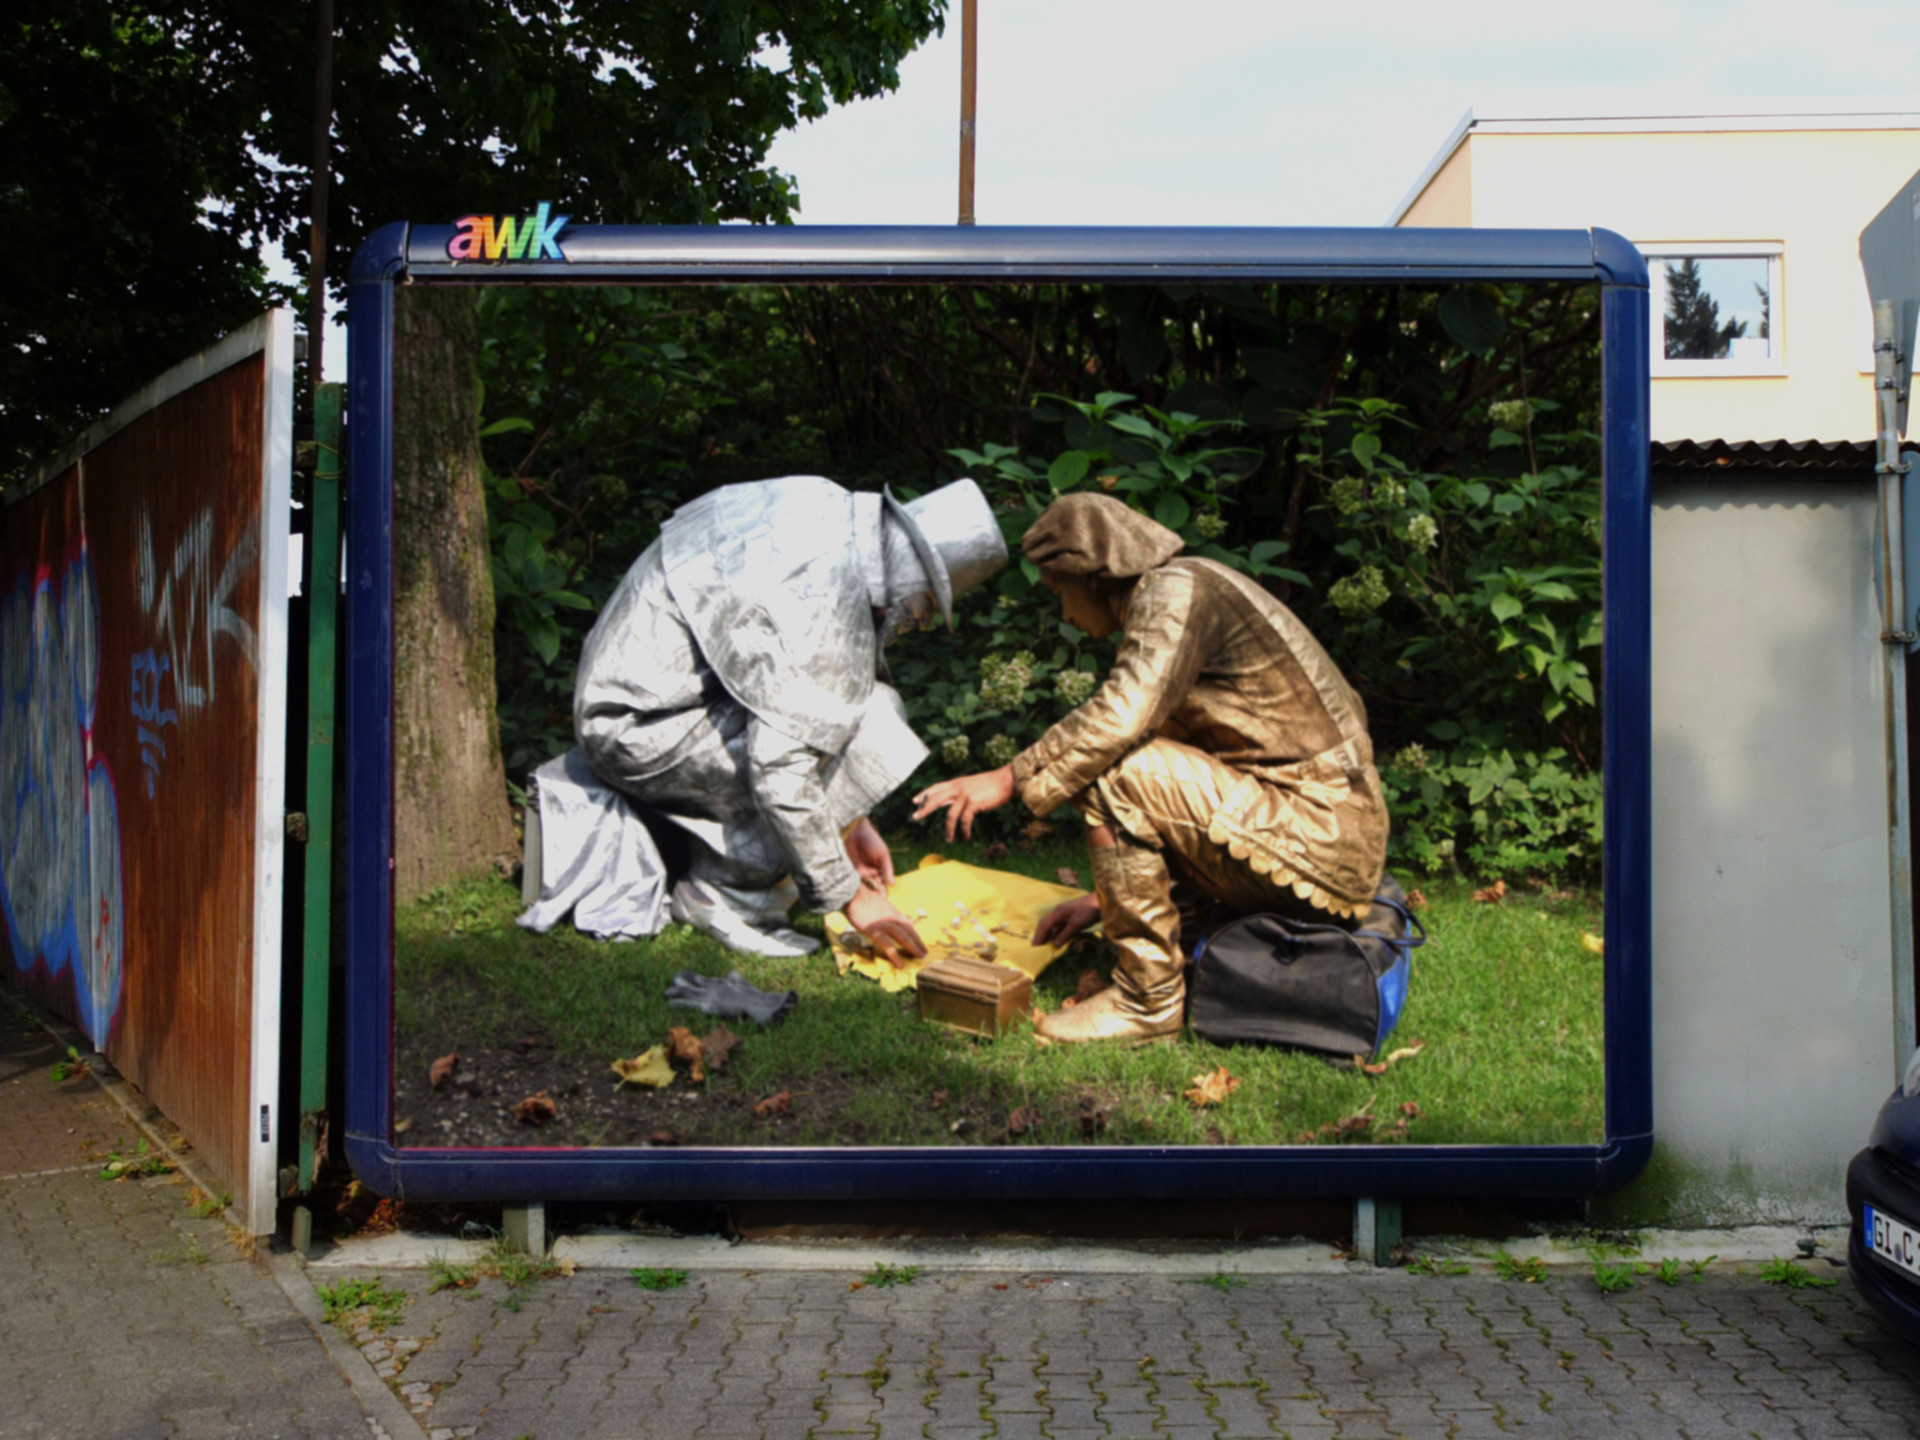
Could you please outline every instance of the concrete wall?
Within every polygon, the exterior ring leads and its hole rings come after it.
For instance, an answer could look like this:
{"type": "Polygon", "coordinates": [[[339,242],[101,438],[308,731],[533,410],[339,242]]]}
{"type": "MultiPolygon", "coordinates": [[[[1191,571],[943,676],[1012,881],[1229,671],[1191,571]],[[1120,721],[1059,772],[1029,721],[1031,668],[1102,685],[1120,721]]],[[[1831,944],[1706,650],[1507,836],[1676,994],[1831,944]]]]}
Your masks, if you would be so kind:
{"type": "Polygon", "coordinates": [[[1610,228],[1645,249],[1734,242],[1783,246],[1775,319],[1786,373],[1751,377],[1654,377],[1650,434],[1654,440],[1869,440],[1873,434],[1870,320],[1858,259],[1858,234],[1920,165],[1920,129],[1712,130],[1677,133],[1518,133],[1519,121],[1488,121],[1468,134],[1398,223],[1484,227],[1610,228]]]}
{"type": "Polygon", "coordinates": [[[1653,852],[1655,1087],[1658,1158],[1647,1176],[1602,1209],[1625,1221],[1717,1224],[1769,1218],[1843,1218],[1842,1173],[1893,1083],[1886,767],[1879,626],[1871,564],[1876,499],[1870,474],[1844,480],[1779,472],[1703,477],[1656,472],[1653,530],[1653,852]]]}

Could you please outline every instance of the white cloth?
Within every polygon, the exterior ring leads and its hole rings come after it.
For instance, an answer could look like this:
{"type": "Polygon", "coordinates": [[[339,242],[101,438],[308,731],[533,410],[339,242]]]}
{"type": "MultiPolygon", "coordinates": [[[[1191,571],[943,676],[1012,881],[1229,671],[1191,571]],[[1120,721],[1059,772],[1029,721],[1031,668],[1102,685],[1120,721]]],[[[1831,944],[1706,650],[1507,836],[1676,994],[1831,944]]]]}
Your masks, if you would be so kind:
{"type": "Polygon", "coordinates": [[[542,885],[540,897],[517,921],[520,926],[544,934],[571,912],[577,929],[604,939],[655,936],[668,924],[668,873],[648,828],[625,796],[595,777],[582,750],[575,748],[539,767],[534,775],[541,828],[540,858],[542,885]]]}

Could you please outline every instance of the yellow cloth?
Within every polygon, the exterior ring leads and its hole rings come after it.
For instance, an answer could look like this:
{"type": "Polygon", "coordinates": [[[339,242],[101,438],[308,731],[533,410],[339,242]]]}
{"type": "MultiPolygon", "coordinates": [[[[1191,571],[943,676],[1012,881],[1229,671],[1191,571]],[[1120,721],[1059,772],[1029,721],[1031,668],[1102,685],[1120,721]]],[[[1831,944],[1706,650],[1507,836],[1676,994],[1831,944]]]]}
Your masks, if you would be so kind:
{"type": "Polygon", "coordinates": [[[888,896],[914,924],[929,954],[898,969],[880,957],[848,946],[850,927],[843,913],[830,913],[824,922],[841,974],[853,972],[878,981],[889,993],[916,986],[918,971],[935,961],[959,956],[986,960],[978,947],[992,943],[992,963],[1007,965],[1036,979],[1065,947],[1034,945],[1030,938],[1039,919],[1058,904],[1089,893],[1011,873],[928,856],[917,870],[898,876],[888,896]]]}

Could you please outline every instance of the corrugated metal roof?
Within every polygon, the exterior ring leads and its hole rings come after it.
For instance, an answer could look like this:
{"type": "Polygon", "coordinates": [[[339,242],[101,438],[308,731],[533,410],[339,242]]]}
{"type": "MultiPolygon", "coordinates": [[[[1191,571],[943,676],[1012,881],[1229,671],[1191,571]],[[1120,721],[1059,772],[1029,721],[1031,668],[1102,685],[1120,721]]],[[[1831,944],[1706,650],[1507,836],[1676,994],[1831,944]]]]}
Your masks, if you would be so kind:
{"type": "MultiPolygon", "coordinates": [[[[1660,470],[1718,470],[1723,469],[1823,471],[1848,471],[1871,474],[1874,464],[1875,446],[1873,441],[1790,441],[1783,439],[1760,441],[1717,440],[1656,442],[1651,447],[1652,466],[1660,470]]],[[[1920,452],[1920,447],[1910,442],[1902,448],[1908,454],[1920,452]]]]}

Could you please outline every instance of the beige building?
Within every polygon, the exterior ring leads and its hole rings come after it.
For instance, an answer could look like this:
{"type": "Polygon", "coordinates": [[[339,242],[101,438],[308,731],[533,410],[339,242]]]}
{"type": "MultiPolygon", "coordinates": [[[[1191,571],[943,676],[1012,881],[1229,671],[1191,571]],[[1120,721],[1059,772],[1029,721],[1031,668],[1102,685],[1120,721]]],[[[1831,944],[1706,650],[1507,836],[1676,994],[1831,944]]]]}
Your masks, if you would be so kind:
{"type": "Polygon", "coordinates": [[[1606,227],[1627,236],[1649,257],[1654,284],[1652,423],[1654,440],[1871,440],[1873,433],[1871,322],[1858,259],[1859,233],[1920,164],[1920,95],[1881,101],[1767,102],[1752,113],[1623,115],[1467,114],[1388,220],[1391,225],[1540,228],[1606,227]],[[1705,295],[1717,306],[1717,325],[1669,325],[1672,281],[1705,295]]]}
{"type": "Polygon", "coordinates": [[[1920,96],[1890,103],[1772,105],[1768,114],[1620,116],[1467,115],[1391,218],[1396,225],[1614,229],[1647,254],[1652,285],[1652,864],[1655,1162],[1641,1181],[1606,1203],[1619,1220],[1686,1224],[1843,1219],[1843,1172],[1916,1042],[1907,824],[1889,808],[1894,726],[1907,674],[1886,646],[1876,535],[1883,520],[1874,463],[1871,328],[1858,254],[1859,233],[1920,168],[1920,96]]]}

